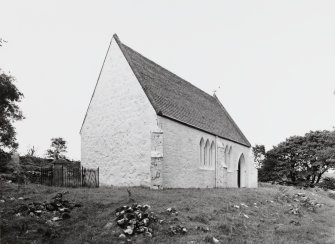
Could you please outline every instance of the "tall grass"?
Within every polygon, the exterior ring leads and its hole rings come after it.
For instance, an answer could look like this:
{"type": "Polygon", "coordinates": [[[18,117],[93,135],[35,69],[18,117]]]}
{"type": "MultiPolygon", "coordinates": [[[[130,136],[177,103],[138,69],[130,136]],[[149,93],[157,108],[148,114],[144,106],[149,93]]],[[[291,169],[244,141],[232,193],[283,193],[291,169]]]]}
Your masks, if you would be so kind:
{"type": "MultiPolygon", "coordinates": [[[[50,228],[49,232],[43,231],[39,234],[31,231],[45,228],[45,222],[34,219],[35,223],[30,219],[17,219],[11,211],[20,204],[19,200],[7,201],[1,205],[2,216],[1,221],[1,236],[3,243],[25,242],[74,243],[119,243],[120,229],[115,225],[111,228],[104,228],[108,222],[114,223],[114,209],[128,203],[130,198],[138,203],[151,205],[152,209],[164,222],[154,227],[154,236],[148,239],[140,236],[131,238],[132,242],[139,243],[203,243],[215,237],[222,243],[335,243],[334,235],[335,223],[335,201],[329,198],[326,193],[321,190],[301,190],[290,187],[281,187],[263,184],[257,189],[167,189],[156,191],[138,187],[128,188],[120,188],[112,187],[69,189],[57,187],[48,187],[36,185],[28,185],[25,190],[24,196],[29,198],[26,202],[50,200],[57,192],[68,191],[67,198],[82,203],[83,207],[72,211],[70,219],[61,222],[59,227],[50,228]],[[290,214],[289,210],[293,202],[282,200],[284,195],[290,196],[299,192],[303,192],[311,198],[323,204],[323,206],[315,212],[302,208],[301,215],[290,214]],[[188,234],[170,236],[169,227],[180,223],[188,229],[188,234]],[[167,216],[164,211],[169,207],[174,207],[179,212],[179,216],[167,216]],[[26,220],[28,232],[22,232],[20,224],[26,220]],[[210,231],[204,231],[202,227],[208,227],[210,231]],[[127,189],[132,192],[130,197],[127,189]]],[[[15,185],[5,183],[2,191],[5,198],[22,196],[22,192],[16,190],[15,185]]]]}

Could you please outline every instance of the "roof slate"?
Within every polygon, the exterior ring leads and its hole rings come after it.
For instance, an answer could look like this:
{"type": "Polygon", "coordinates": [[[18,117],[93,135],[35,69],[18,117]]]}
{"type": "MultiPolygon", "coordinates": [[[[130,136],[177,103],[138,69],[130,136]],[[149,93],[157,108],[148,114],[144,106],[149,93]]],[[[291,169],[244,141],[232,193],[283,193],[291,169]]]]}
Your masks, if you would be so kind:
{"type": "Polygon", "coordinates": [[[219,100],[216,96],[212,96],[157,64],[135,51],[121,42],[115,34],[114,38],[118,44],[134,73],[151,103],[157,114],[180,122],[218,136],[238,143],[248,147],[252,146],[235,123],[219,100]]]}

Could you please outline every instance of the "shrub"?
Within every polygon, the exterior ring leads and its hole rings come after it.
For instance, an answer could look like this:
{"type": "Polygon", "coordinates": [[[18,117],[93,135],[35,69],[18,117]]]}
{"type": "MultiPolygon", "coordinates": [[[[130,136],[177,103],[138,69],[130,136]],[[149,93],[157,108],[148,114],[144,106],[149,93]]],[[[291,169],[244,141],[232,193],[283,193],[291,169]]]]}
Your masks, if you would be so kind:
{"type": "Polygon", "coordinates": [[[3,173],[8,171],[7,165],[10,160],[11,156],[10,153],[8,153],[0,149],[0,172],[2,172],[3,173]]]}
{"type": "Polygon", "coordinates": [[[331,177],[325,177],[322,181],[322,182],[318,184],[319,186],[320,187],[326,190],[335,190],[335,178],[331,177]]]}

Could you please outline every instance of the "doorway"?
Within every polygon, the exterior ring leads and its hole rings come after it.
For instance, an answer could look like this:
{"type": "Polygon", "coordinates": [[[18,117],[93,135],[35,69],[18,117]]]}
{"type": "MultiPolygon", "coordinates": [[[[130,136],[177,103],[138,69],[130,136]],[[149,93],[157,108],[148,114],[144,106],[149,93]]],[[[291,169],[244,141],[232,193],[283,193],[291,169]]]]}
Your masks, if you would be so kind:
{"type": "Polygon", "coordinates": [[[237,185],[239,188],[246,187],[246,174],[247,176],[246,168],[245,159],[243,154],[242,154],[239,159],[237,173],[237,185]]]}

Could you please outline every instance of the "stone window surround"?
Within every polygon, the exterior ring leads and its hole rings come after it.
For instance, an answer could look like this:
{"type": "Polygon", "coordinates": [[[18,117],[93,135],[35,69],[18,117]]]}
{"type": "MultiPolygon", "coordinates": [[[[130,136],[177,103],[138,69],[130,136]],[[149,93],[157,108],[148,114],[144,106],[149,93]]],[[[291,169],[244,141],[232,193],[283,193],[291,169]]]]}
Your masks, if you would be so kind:
{"type": "Polygon", "coordinates": [[[204,170],[214,171],[215,169],[215,165],[216,159],[215,155],[216,155],[215,149],[216,149],[214,141],[210,141],[209,139],[206,140],[202,137],[201,137],[199,145],[200,145],[199,150],[200,148],[200,156],[199,165],[200,165],[199,169],[204,170]],[[208,149],[207,147],[208,145],[208,149]]]}
{"type": "MultiPolygon", "coordinates": [[[[215,145],[214,141],[210,142],[209,143],[209,139],[205,140],[203,139],[205,138],[201,137],[200,142],[200,165],[199,169],[203,170],[207,170],[211,171],[215,170],[216,157],[215,156],[217,151],[217,147],[215,147],[215,145]],[[205,150],[206,152],[206,145],[208,141],[210,146],[210,148],[209,153],[208,158],[212,158],[209,160],[211,160],[210,165],[205,165],[205,159],[206,155],[205,150]],[[214,154],[212,151],[214,148],[214,154]]],[[[232,146],[230,145],[225,145],[225,147],[222,143],[221,147],[225,148],[225,159],[222,166],[227,169],[227,172],[230,173],[234,172],[232,162],[232,146]]]]}

